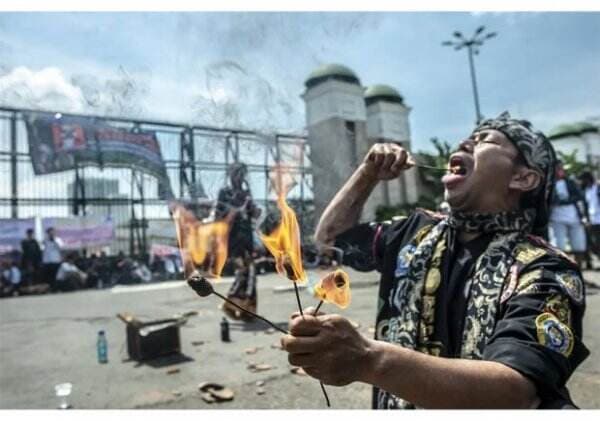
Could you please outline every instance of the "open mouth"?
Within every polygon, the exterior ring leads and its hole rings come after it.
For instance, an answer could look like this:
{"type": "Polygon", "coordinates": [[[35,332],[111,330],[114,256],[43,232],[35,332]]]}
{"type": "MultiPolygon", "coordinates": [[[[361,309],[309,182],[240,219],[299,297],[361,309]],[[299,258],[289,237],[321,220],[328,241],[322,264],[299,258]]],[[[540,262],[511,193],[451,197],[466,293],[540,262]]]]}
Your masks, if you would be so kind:
{"type": "Polygon", "coordinates": [[[465,164],[463,160],[460,156],[455,156],[450,159],[448,166],[449,166],[449,171],[451,174],[464,176],[467,175],[467,169],[465,164]]]}
{"type": "Polygon", "coordinates": [[[441,181],[445,184],[446,188],[450,189],[466,179],[469,172],[469,168],[467,164],[461,155],[456,155],[452,156],[448,164],[448,173],[442,177],[441,181]]]}

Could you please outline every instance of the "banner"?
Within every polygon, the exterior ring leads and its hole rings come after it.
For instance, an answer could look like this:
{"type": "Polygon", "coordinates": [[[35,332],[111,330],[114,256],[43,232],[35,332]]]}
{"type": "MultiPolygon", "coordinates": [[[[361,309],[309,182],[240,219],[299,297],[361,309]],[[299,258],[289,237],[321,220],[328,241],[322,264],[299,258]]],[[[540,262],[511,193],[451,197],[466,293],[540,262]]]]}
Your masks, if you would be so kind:
{"type": "Polygon", "coordinates": [[[115,237],[114,223],[111,218],[95,217],[87,217],[83,217],[53,218],[42,218],[42,226],[44,234],[48,228],[53,227],[56,235],[63,242],[63,249],[68,250],[73,250],[111,245],[115,237]]]}
{"type": "Polygon", "coordinates": [[[150,255],[155,256],[165,257],[172,256],[179,256],[179,248],[170,245],[153,243],[150,250],[150,255]]]}
{"type": "Polygon", "coordinates": [[[72,116],[66,114],[42,112],[30,112],[24,114],[28,137],[29,149],[35,175],[49,174],[74,169],[78,166],[90,165],[132,168],[149,173],[159,179],[160,188],[165,199],[173,196],[158,140],[154,131],[131,131],[111,126],[102,120],[95,117],[72,116]]]}
{"type": "Polygon", "coordinates": [[[0,255],[14,251],[21,251],[21,241],[26,238],[26,233],[27,229],[35,229],[35,218],[27,218],[25,219],[0,219],[0,255]]]}

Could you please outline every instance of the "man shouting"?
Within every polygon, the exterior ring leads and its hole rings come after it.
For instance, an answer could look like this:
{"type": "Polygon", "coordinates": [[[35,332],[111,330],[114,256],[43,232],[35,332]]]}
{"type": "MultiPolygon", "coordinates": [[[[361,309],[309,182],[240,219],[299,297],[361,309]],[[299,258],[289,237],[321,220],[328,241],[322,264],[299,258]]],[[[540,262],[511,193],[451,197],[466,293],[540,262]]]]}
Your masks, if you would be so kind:
{"type": "Polygon", "coordinates": [[[359,248],[372,256],[373,266],[381,273],[375,339],[368,339],[359,334],[346,319],[338,315],[307,315],[290,320],[290,334],[281,339],[292,365],[301,366],[310,375],[328,384],[341,386],[357,381],[373,384],[373,408],[551,408],[574,407],[565,385],[572,372],[590,354],[582,342],[582,320],[585,304],[584,288],[579,268],[566,255],[548,245],[539,235],[545,235],[554,180],[555,153],[548,140],[527,121],[512,119],[506,112],[497,118],[482,122],[451,156],[448,164],[449,172],[442,179],[450,212],[445,216],[419,209],[405,218],[389,223],[358,224],[363,205],[379,181],[392,179],[411,166],[408,152],[396,144],[384,143],[374,145],[358,168],[333,199],[323,214],[317,228],[316,239],[324,245],[359,248]]]}

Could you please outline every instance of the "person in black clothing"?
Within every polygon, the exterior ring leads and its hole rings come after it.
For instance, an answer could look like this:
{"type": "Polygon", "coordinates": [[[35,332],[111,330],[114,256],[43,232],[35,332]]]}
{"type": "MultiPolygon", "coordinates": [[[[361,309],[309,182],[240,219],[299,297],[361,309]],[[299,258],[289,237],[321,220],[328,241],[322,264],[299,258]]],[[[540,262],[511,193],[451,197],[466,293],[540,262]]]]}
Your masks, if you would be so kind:
{"type": "Polygon", "coordinates": [[[408,152],[395,143],[375,144],[359,167],[330,203],[321,218],[316,231],[316,239],[326,246],[361,249],[381,275],[374,339],[363,337],[348,320],[338,315],[306,314],[302,317],[292,316],[289,334],[281,338],[290,362],[326,384],[344,385],[358,380],[373,385],[373,409],[430,408],[575,408],[565,385],[572,372],[590,354],[582,342],[582,321],[585,305],[584,285],[577,264],[537,235],[546,232],[554,182],[555,151],[543,134],[532,129],[529,122],[510,118],[507,112],[497,118],[483,121],[449,158],[449,173],[442,178],[450,211],[446,216],[421,209],[394,222],[357,224],[363,205],[380,180],[392,179],[411,166],[408,152]]]}
{"type": "Polygon", "coordinates": [[[22,240],[21,245],[22,255],[21,266],[23,273],[23,280],[24,284],[33,284],[37,279],[42,260],[42,253],[38,242],[34,237],[34,230],[30,228],[26,232],[26,238],[22,240]]]}
{"type": "MultiPolygon", "coordinates": [[[[260,210],[253,201],[249,186],[246,180],[247,168],[244,163],[233,163],[228,169],[230,184],[219,191],[218,197],[215,209],[215,219],[220,220],[231,218],[231,224],[228,241],[228,257],[233,259],[235,267],[235,279],[228,293],[228,298],[244,308],[256,313],[257,309],[257,295],[256,286],[257,278],[256,269],[253,259],[254,246],[253,235],[253,224],[255,219],[259,217],[260,210]]],[[[250,320],[246,314],[233,306],[226,302],[222,306],[223,311],[230,317],[246,321],[250,320]]]]}

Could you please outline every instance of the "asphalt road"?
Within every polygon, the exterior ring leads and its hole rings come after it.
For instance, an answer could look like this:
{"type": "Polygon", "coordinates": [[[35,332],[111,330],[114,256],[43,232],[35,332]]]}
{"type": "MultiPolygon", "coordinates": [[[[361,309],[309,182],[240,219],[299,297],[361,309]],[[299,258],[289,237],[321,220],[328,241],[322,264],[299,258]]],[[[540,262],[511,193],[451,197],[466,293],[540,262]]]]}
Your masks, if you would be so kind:
{"type": "MultiPolygon", "coordinates": [[[[157,284],[7,299],[0,300],[0,409],[56,408],[59,399],[54,395],[54,384],[71,381],[73,388],[69,401],[74,408],[87,409],[169,408],[252,409],[272,408],[287,409],[323,409],[325,405],[318,382],[307,376],[292,374],[285,354],[277,348],[280,335],[259,323],[248,325],[231,323],[231,343],[220,342],[220,324],[222,316],[216,296],[199,299],[182,281],[157,284]],[[145,320],[166,318],[178,313],[197,311],[198,315],[191,318],[181,329],[181,344],[184,357],[179,359],[166,358],[152,364],[140,364],[128,359],[126,348],[125,325],[115,317],[117,312],[128,311],[145,320]],[[233,401],[209,404],[203,401],[198,392],[198,384],[207,381],[220,383],[232,389],[236,395],[233,401]],[[105,330],[109,346],[109,364],[98,364],[96,356],[96,339],[98,330],[105,330]],[[271,366],[267,371],[253,372],[247,368],[251,363],[271,366]]],[[[358,324],[358,330],[371,337],[376,304],[376,273],[365,274],[349,271],[353,284],[351,306],[341,313],[358,324]]],[[[274,289],[288,287],[290,282],[272,274],[259,277],[259,313],[277,323],[285,324],[296,303],[293,290],[279,291],[274,289]]],[[[574,400],[583,408],[600,408],[600,359],[594,353],[577,371],[569,383],[574,400]]],[[[334,408],[370,408],[370,386],[356,383],[345,387],[326,387],[334,408]]],[[[600,346],[600,295],[588,295],[588,307],[585,323],[585,342],[592,352],[600,346]]],[[[304,290],[301,296],[305,307],[314,303],[314,299],[304,290]]],[[[224,294],[230,285],[226,279],[215,288],[224,294]]],[[[599,283],[599,273],[589,273],[599,283]]],[[[324,311],[334,311],[332,307],[325,305],[324,311]]]]}

